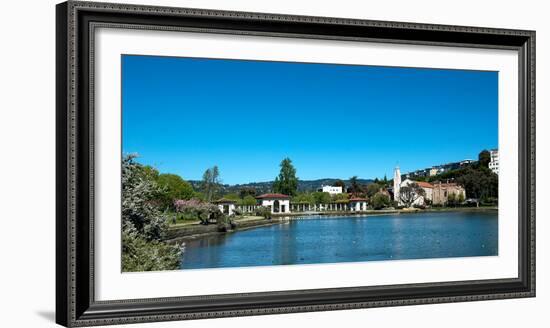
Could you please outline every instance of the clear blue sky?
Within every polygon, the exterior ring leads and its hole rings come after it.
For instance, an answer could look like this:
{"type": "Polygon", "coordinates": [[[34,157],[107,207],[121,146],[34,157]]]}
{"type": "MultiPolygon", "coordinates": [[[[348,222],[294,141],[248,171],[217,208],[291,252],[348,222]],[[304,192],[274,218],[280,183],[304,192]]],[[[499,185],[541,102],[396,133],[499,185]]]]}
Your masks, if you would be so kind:
{"type": "Polygon", "coordinates": [[[498,148],[498,72],[383,67],[369,66],[183,58],[123,55],[122,59],[123,153],[139,153],[139,162],[155,166],[160,172],[177,174],[188,180],[197,180],[208,167],[218,164],[223,182],[231,184],[272,180],[278,174],[280,161],[285,157],[291,157],[300,179],[337,178],[347,179],[355,174],[361,178],[392,177],[394,165],[399,164],[403,173],[430,166],[469,158],[476,159],[480,149],[498,148]]]}

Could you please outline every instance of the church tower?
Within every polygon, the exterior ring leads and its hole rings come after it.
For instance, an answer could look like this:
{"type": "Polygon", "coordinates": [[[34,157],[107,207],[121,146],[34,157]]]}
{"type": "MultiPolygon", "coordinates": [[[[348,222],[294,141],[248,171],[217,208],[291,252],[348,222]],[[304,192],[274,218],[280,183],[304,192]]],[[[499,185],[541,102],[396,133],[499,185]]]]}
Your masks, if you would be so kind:
{"type": "Polygon", "coordinates": [[[399,198],[401,179],[401,175],[399,166],[396,166],[394,170],[393,184],[394,200],[399,202],[399,198]]]}

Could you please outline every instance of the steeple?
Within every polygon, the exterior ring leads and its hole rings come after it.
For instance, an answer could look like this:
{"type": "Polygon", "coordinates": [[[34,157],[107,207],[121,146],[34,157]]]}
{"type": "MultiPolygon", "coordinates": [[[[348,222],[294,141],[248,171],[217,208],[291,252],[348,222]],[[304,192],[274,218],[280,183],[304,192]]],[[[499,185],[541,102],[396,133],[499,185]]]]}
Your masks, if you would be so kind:
{"type": "Polygon", "coordinates": [[[401,175],[399,166],[396,166],[394,170],[393,185],[394,199],[395,201],[399,201],[399,196],[401,180],[401,175]]]}

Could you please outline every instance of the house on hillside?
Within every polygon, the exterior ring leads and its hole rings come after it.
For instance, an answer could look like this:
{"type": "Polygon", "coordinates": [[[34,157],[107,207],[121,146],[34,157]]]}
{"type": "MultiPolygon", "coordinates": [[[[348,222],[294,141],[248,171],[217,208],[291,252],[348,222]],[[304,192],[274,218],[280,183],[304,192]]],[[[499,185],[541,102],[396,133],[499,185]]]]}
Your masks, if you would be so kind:
{"type": "Polygon", "coordinates": [[[343,191],[341,186],[335,186],[325,185],[327,186],[323,186],[317,190],[320,192],[325,192],[331,194],[329,195],[341,194],[343,191]]]}
{"type": "Polygon", "coordinates": [[[489,151],[490,153],[490,161],[488,165],[492,172],[496,174],[499,174],[499,154],[498,149],[493,149],[489,151]]]}

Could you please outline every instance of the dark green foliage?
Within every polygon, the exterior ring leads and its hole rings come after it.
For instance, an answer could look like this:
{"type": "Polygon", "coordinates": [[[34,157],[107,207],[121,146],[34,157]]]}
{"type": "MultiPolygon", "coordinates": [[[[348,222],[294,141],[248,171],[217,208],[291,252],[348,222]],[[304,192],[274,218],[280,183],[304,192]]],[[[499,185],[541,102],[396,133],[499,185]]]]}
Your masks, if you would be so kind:
{"type": "Polygon", "coordinates": [[[372,197],[374,195],[379,192],[382,187],[379,183],[375,182],[376,183],[368,184],[366,192],[368,197],[372,197]]]}
{"type": "Polygon", "coordinates": [[[481,166],[469,166],[467,167],[446,172],[436,176],[430,177],[430,181],[445,181],[447,180],[454,181],[461,185],[465,188],[467,198],[473,198],[482,200],[489,198],[498,198],[498,175],[492,172],[489,168],[481,166]]]}
{"type": "Polygon", "coordinates": [[[371,205],[372,205],[374,209],[382,209],[390,206],[390,199],[386,194],[378,192],[371,197],[371,205]]]}
{"type": "Polygon", "coordinates": [[[333,183],[332,184],[333,186],[340,187],[342,188],[342,192],[345,193],[346,191],[346,185],[344,181],[340,179],[337,180],[333,183]]]}
{"type": "Polygon", "coordinates": [[[329,193],[325,192],[313,192],[312,195],[316,204],[326,204],[331,202],[332,200],[332,198],[329,193]]]}
{"type": "Polygon", "coordinates": [[[359,180],[357,176],[354,176],[349,179],[349,183],[348,192],[354,194],[359,194],[364,192],[362,186],[359,184],[359,180]]]}
{"type": "Polygon", "coordinates": [[[296,195],[297,190],[298,186],[298,179],[296,176],[296,170],[292,164],[292,161],[288,158],[284,158],[280,164],[280,172],[273,183],[273,190],[274,192],[292,196],[296,195]]]}
{"type": "Polygon", "coordinates": [[[487,168],[491,158],[490,152],[486,150],[484,150],[480,152],[478,156],[478,164],[480,167],[484,167],[487,168]]]}
{"type": "Polygon", "coordinates": [[[247,196],[251,196],[254,198],[256,195],[256,189],[253,187],[244,187],[239,190],[239,192],[240,198],[244,199],[247,196]]]}
{"type": "Polygon", "coordinates": [[[456,176],[456,181],[465,187],[467,198],[485,199],[491,197],[498,198],[498,176],[489,169],[481,166],[479,169],[474,169],[470,167],[461,172],[463,174],[456,176]]]}

